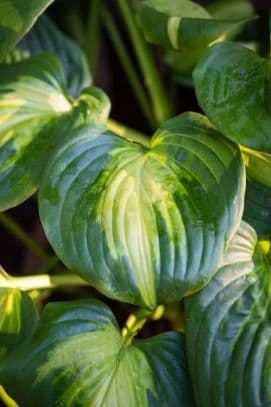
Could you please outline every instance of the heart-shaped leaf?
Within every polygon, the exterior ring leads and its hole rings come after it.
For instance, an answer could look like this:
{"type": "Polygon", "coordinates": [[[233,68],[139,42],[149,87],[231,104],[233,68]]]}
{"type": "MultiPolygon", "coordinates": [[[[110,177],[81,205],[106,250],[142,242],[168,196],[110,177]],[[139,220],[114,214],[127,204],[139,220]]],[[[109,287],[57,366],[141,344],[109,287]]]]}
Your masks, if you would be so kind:
{"type": "Polygon", "coordinates": [[[198,406],[269,406],[271,402],[271,361],[270,357],[271,335],[270,293],[271,287],[271,262],[270,241],[258,242],[254,231],[248,224],[243,224],[229,246],[222,265],[213,279],[203,290],[191,297],[187,302],[186,310],[187,320],[187,345],[189,366],[198,406]]]}
{"type": "Polygon", "coordinates": [[[227,42],[222,42],[211,47],[200,61],[195,70],[193,75],[195,84],[196,93],[199,104],[211,121],[223,134],[232,140],[247,147],[264,152],[271,152],[271,139],[270,135],[271,121],[270,95],[271,87],[271,68],[270,61],[259,57],[256,53],[235,43],[227,42]]]}
{"type": "MultiPolygon", "coordinates": [[[[37,310],[31,298],[25,293],[17,289],[0,287],[0,360],[2,364],[2,358],[5,358],[10,351],[16,349],[18,345],[22,344],[31,337],[37,326],[38,320],[39,319],[37,310]]],[[[2,275],[3,272],[0,268],[0,282],[6,278],[4,274],[2,275]]]]}
{"type": "Polygon", "coordinates": [[[77,45],[77,44],[62,33],[46,15],[42,15],[31,30],[18,45],[9,56],[8,61],[17,61],[28,58],[33,55],[39,54],[46,51],[57,55],[61,62],[65,72],[66,82],[66,87],[70,95],[74,98],[78,98],[84,88],[90,86],[91,82],[90,74],[85,55],[77,45]]]}
{"type": "Polygon", "coordinates": [[[41,220],[49,240],[64,263],[105,294],[118,300],[153,308],[158,304],[177,300],[205,285],[215,271],[227,242],[238,226],[242,214],[244,187],[244,170],[238,147],[230,143],[213,128],[205,117],[194,113],[186,113],[167,122],[157,131],[152,140],[150,148],[121,138],[102,127],[86,126],[69,133],[62,139],[51,156],[42,181],[39,200],[41,220]]]}
{"type": "Polygon", "coordinates": [[[70,127],[74,123],[86,120],[103,121],[108,115],[110,104],[104,93],[94,88],[87,89],[77,101],[73,102],[67,95],[65,88],[65,77],[61,66],[57,58],[50,54],[42,54],[25,61],[13,64],[0,66],[0,210],[4,210],[22,202],[34,192],[39,184],[40,175],[48,156],[47,152],[53,138],[56,138],[58,125],[63,133],[66,127],[70,127]]]}
{"type": "Polygon", "coordinates": [[[144,0],[139,3],[137,17],[140,25],[147,40],[153,43],[181,50],[188,50],[205,48],[211,43],[223,39],[231,32],[241,28],[247,20],[235,20],[215,19],[209,14],[207,10],[195,2],[187,0],[173,0],[169,1],[163,0],[144,0]]]}
{"type": "Polygon", "coordinates": [[[271,188],[271,154],[265,153],[247,148],[241,146],[241,149],[245,163],[246,167],[247,175],[252,179],[270,188],[271,188]]]}
{"type": "Polygon", "coordinates": [[[1,0],[0,9],[0,61],[1,61],[33,24],[38,16],[54,1],[52,0],[37,0],[33,1],[11,0],[1,0]]]}
{"type": "Polygon", "coordinates": [[[193,407],[190,385],[186,369],[186,360],[184,352],[182,335],[174,332],[165,333],[146,340],[135,339],[127,342],[127,337],[121,335],[116,321],[110,310],[102,303],[94,300],[49,304],[45,309],[37,333],[29,343],[21,347],[0,366],[1,381],[11,396],[23,407],[82,406],[119,406],[140,407],[169,405],[193,407]]]}

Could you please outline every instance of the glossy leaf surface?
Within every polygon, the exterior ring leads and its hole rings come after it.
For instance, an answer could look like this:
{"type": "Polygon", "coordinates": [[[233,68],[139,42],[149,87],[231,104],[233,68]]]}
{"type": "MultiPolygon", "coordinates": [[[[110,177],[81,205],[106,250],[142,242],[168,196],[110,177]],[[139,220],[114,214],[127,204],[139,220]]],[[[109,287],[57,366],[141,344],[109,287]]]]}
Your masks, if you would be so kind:
{"type": "Polygon", "coordinates": [[[144,146],[121,138],[101,127],[85,126],[68,134],[61,140],[48,164],[41,187],[39,203],[41,218],[47,237],[64,263],[109,297],[152,308],[161,303],[175,301],[205,285],[216,269],[225,245],[239,224],[243,209],[244,171],[238,148],[226,140],[213,128],[205,117],[195,113],[186,113],[167,122],[154,134],[150,150],[144,146]]]}
{"type": "Polygon", "coordinates": [[[42,15],[28,34],[23,39],[10,57],[11,60],[25,59],[33,55],[39,54],[46,51],[57,55],[61,62],[65,72],[66,82],[66,87],[70,95],[74,98],[78,98],[84,88],[88,87],[91,83],[91,79],[85,55],[79,47],[70,39],[60,31],[50,19],[46,15],[42,15]]]}
{"type": "Polygon", "coordinates": [[[90,117],[98,121],[108,114],[110,103],[104,93],[95,88],[88,89],[83,93],[78,101],[74,102],[67,96],[65,88],[65,75],[58,60],[53,54],[42,54],[25,61],[0,67],[0,210],[4,210],[22,202],[34,192],[39,184],[41,172],[46,161],[48,149],[52,140],[56,136],[58,124],[63,133],[74,123],[90,117]]]}
{"type": "Polygon", "coordinates": [[[0,288],[0,362],[11,351],[13,351],[21,344],[30,338],[36,327],[38,322],[38,314],[35,305],[27,294],[17,289],[5,288],[0,288]]]}
{"type": "Polygon", "coordinates": [[[116,320],[106,305],[94,300],[49,304],[44,311],[39,328],[30,343],[22,347],[7,360],[0,370],[1,381],[11,396],[23,407],[77,406],[106,406],[115,407],[120,406],[139,407],[167,405],[169,400],[172,405],[193,406],[189,381],[186,369],[186,361],[181,334],[171,332],[162,334],[146,340],[134,340],[128,345],[125,337],[121,336],[116,320]]]}
{"type": "Polygon", "coordinates": [[[257,54],[237,44],[229,42],[224,42],[213,46],[209,49],[199,63],[194,71],[194,79],[197,98],[201,107],[214,125],[225,135],[234,141],[247,147],[264,152],[271,153],[271,139],[270,135],[271,121],[270,97],[271,81],[271,68],[270,61],[259,57],[257,54]]]}
{"type": "Polygon", "coordinates": [[[209,14],[207,10],[195,2],[184,0],[164,1],[166,0],[144,0],[138,4],[138,21],[147,40],[153,43],[181,50],[189,50],[206,48],[210,43],[220,40],[233,30],[235,31],[238,26],[242,26],[245,21],[219,19],[215,19],[209,14]]]}
{"type": "Polygon", "coordinates": [[[33,1],[13,0],[1,0],[0,9],[0,60],[2,60],[7,54],[10,51],[33,24],[38,16],[54,1],[52,0],[37,0],[33,1]]]}
{"type": "Polygon", "coordinates": [[[186,312],[187,318],[187,344],[189,364],[197,405],[207,405],[211,407],[230,406],[271,406],[271,368],[270,357],[271,335],[270,301],[271,275],[270,241],[258,243],[254,230],[248,224],[243,224],[239,231],[233,239],[225,255],[223,264],[209,284],[201,291],[193,296],[187,302],[186,312]]]}

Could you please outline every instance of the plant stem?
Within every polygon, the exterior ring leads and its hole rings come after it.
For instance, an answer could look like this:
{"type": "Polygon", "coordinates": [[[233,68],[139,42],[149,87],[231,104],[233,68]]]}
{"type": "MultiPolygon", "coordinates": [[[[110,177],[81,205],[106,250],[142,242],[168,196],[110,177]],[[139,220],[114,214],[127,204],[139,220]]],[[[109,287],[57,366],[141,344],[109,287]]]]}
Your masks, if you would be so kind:
{"type": "Polygon", "coordinates": [[[107,128],[121,137],[122,137],[128,140],[136,142],[143,145],[148,148],[150,148],[151,139],[148,137],[139,132],[124,125],[114,120],[110,119],[109,119],[106,124],[107,128]]]}
{"type": "Polygon", "coordinates": [[[47,252],[43,250],[37,242],[29,236],[25,230],[13,220],[11,216],[10,216],[6,213],[0,213],[0,223],[13,235],[20,241],[39,258],[42,260],[47,260],[48,256],[47,252]]]}
{"type": "Polygon", "coordinates": [[[19,407],[19,406],[7,393],[3,387],[3,386],[0,385],[0,398],[7,407],[19,407]]]}
{"type": "Polygon", "coordinates": [[[152,102],[155,115],[158,125],[172,116],[172,108],[169,102],[164,88],[149,47],[145,41],[138,27],[135,19],[134,12],[128,0],[118,0],[118,2],[121,12],[126,23],[127,27],[137,58],[139,64],[141,68],[150,96],[152,102]]]}
{"type": "Polygon", "coordinates": [[[0,288],[17,288],[23,291],[30,291],[36,289],[49,289],[56,288],[62,286],[90,286],[87,282],[76,275],[67,273],[68,274],[58,274],[52,275],[44,274],[29,276],[17,277],[13,277],[0,270],[2,275],[0,275],[0,288]]]}
{"type": "Polygon", "coordinates": [[[99,17],[100,9],[102,3],[101,0],[92,0],[90,3],[90,7],[88,16],[87,21],[87,27],[85,35],[85,49],[91,73],[95,77],[98,49],[99,49],[100,27],[100,21],[99,17]]]}
{"type": "Polygon", "coordinates": [[[153,311],[142,309],[137,310],[134,314],[132,314],[129,316],[121,333],[124,338],[124,342],[126,346],[130,344],[134,336],[136,336],[139,331],[144,325],[148,320],[155,320],[159,319],[163,316],[164,312],[164,305],[160,305],[153,311]]]}
{"type": "Polygon", "coordinates": [[[150,102],[148,98],[145,93],[145,91],[135,69],[128,52],[127,51],[124,43],[120,35],[116,25],[113,18],[106,8],[103,8],[102,13],[102,18],[110,39],[126,74],[139,105],[148,123],[153,130],[155,127],[155,121],[150,102]]]}

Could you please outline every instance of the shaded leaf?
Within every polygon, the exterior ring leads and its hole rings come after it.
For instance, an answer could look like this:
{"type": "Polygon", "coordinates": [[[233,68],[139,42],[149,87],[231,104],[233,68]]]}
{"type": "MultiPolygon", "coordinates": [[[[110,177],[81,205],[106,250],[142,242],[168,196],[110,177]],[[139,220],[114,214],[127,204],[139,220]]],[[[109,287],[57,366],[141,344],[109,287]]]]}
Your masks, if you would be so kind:
{"type": "Polygon", "coordinates": [[[0,60],[2,60],[34,23],[36,19],[54,0],[37,0],[28,2],[20,0],[1,0],[0,9],[0,60]]]}
{"type": "Polygon", "coordinates": [[[250,179],[247,181],[245,203],[244,214],[244,218],[248,223],[252,225],[260,236],[271,236],[271,188],[265,186],[260,183],[250,179]]]}
{"type": "Polygon", "coordinates": [[[271,140],[270,136],[271,120],[270,100],[271,78],[271,70],[270,61],[259,57],[256,53],[235,43],[228,42],[224,42],[213,46],[208,50],[195,69],[193,74],[197,98],[201,107],[214,125],[225,135],[234,141],[247,147],[264,152],[271,152],[271,140]]]}
{"type": "Polygon", "coordinates": [[[43,54],[18,63],[0,66],[0,210],[4,210],[20,203],[26,199],[37,189],[43,167],[48,158],[48,148],[58,132],[57,127],[63,132],[74,123],[78,123],[84,119],[96,122],[103,122],[109,111],[110,104],[108,99],[104,93],[95,88],[87,89],[77,101],[73,102],[67,94],[65,88],[65,77],[61,66],[57,58],[51,54],[43,54]]]}
{"type": "Polygon", "coordinates": [[[226,253],[222,264],[216,275],[204,289],[190,298],[186,303],[187,327],[187,345],[189,365],[196,397],[197,405],[204,405],[212,407],[229,406],[271,406],[271,365],[270,361],[271,330],[270,307],[271,271],[270,242],[257,242],[257,237],[253,229],[248,225],[244,223],[230,244],[226,253]]]}
{"type": "Polygon", "coordinates": [[[30,343],[22,347],[13,355],[6,362],[0,369],[1,380],[10,394],[23,407],[50,406],[125,406],[138,407],[167,405],[170,400],[171,405],[192,407],[191,389],[186,370],[186,361],[181,334],[171,332],[162,334],[146,340],[133,340],[131,344],[127,343],[126,338],[121,336],[116,320],[108,307],[96,300],[49,304],[44,311],[39,328],[30,343]]]}
{"type": "Polygon", "coordinates": [[[152,308],[161,303],[175,301],[205,285],[215,271],[222,255],[225,245],[237,228],[242,214],[244,191],[244,170],[238,147],[227,141],[213,128],[205,117],[194,113],[187,113],[166,122],[154,135],[150,148],[121,138],[99,126],[84,126],[66,135],[57,146],[49,161],[42,182],[39,199],[40,215],[47,236],[58,255],[67,266],[79,274],[104,294],[122,301],[141,305],[152,308]]]}
{"type": "Polygon", "coordinates": [[[138,8],[138,21],[147,40],[153,43],[172,48],[182,50],[200,49],[205,48],[212,43],[225,38],[233,30],[240,29],[247,20],[221,20],[213,18],[206,9],[194,2],[187,0],[176,0],[172,1],[158,0],[144,0],[139,3],[138,8]]]}
{"type": "Polygon", "coordinates": [[[27,58],[33,55],[39,54],[46,51],[57,55],[61,62],[65,72],[66,82],[66,87],[70,95],[74,98],[78,98],[82,90],[91,84],[91,78],[86,58],[79,46],[60,31],[50,19],[46,15],[42,15],[31,30],[18,45],[18,46],[9,57],[10,60],[16,60],[16,61],[27,58]]]}

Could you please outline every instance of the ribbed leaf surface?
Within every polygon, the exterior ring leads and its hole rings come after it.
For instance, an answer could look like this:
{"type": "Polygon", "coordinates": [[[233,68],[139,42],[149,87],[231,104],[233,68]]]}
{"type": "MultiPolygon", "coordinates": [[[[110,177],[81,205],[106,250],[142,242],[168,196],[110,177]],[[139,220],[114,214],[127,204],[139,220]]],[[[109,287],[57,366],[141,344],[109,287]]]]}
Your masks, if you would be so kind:
{"type": "Polygon", "coordinates": [[[244,171],[238,148],[226,140],[209,124],[208,120],[199,114],[187,113],[165,123],[153,137],[150,149],[138,144],[120,138],[102,127],[86,126],[69,134],[61,140],[47,166],[40,192],[40,212],[43,225],[49,240],[57,253],[67,266],[77,272],[105,294],[116,299],[152,308],[161,303],[178,300],[189,293],[205,285],[215,271],[227,242],[239,224],[243,206],[244,180],[244,171]]]}
{"type": "Polygon", "coordinates": [[[4,288],[0,288],[0,362],[11,351],[13,351],[21,344],[31,337],[32,334],[36,328],[38,321],[38,314],[34,304],[27,294],[17,289],[4,288]]]}
{"type": "Polygon", "coordinates": [[[32,26],[36,19],[54,0],[36,0],[32,1],[14,0],[1,0],[0,9],[0,59],[1,61],[16,44],[25,33],[32,26]]]}
{"type": "Polygon", "coordinates": [[[74,42],[61,32],[50,19],[46,15],[42,15],[31,30],[18,45],[18,46],[9,57],[9,60],[18,60],[27,58],[33,55],[39,54],[46,51],[57,55],[61,62],[65,72],[66,82],[66,86],[69,93],[73,98],[78,98],[82,90],[91,84],[91,78],[85,55],[75,42],[74,42]]]}
{"type": "Polygon", "coordinates": [[[200,105],[213,124],[225,135],[234,141],[247,147],[264,152],[271,153],[271,139],[270,135],[271,121],[270,97],[271,83],[271,69],[270,60],[266,60],[260,57],[255,53],[237,44],[225,42],[213,46],[208,50],[197,66],[193,74],[194,78],[197,98],[200,105]]]}
{"type": "Polygon", "coordinates": [[[186,313],[187,317],[187,343],[189,366],[196,397],[197,405],[215,407],[238,406],[242,407],[253,406],[271,406],[271,361],[270,357],[271,335],[270,302],[271,274],[270,242],[265,242],[262,247],[258,242],[256,252],[262,255],[253,253],[257,239],[255,232],[249,225],[243,224],[239,231],[233,239],[226,253],[223,264],[209,284],[204,289],[187,301],[186,313]]]}
{"type": "Polygon", "coordinates": [[[1,366],[0,371],[1,381],[11,396],[23,407],[52,407],[57,405],[65,407],[80,406],[104,406],[117,407],[121,406],[138,407],[170,405],[193,407],[189,381],[186,370],[186,361],[181,334],[171,332],[162,334],[147,340],[135,340],[129,345],[121,335],[115,319],[110,310],[102,303],[94,300],[51,304],[45,308],[39,329],[29,344],[22,347],[1,366]]]}
{"type": "Polygon", "coordinates": [[[83,93],[78,101],[72,102],[66,94],[64,73],[58,59],[53,55],[45,53],[22,62],[8,65],[1,65],[0,70],[0,210],[4,210],[20,203],[30,196],[37,188],[43,167],[48,158],[48,149],[52,139],[56,137],[58,124],[63,133],[78,122],[91,118],[91,120],[103,121],[103,117],[107,116],[110,104],[107,97],[100,91],[94,88],[90,88],[83,93]]]}

